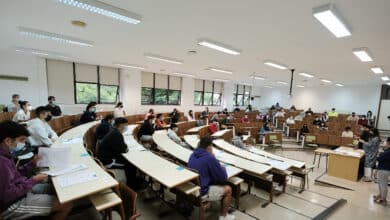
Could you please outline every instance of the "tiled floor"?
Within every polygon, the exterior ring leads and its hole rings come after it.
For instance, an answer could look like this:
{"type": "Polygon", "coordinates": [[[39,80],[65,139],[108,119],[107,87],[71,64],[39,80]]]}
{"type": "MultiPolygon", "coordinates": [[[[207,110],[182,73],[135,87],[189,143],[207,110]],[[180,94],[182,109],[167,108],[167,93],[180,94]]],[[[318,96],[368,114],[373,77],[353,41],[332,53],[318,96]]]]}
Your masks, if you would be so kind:
{"type": "MultiPolygon", "coordinates": [[[[301,194],[298,194],[294,188],[289,189],[287,193],[276,197],[274,203],[269,205],[265,208],[261,208],[262,200],[262,191],[258,190],[254,190],[254,194],[258,194],[258,197],[249,195],[241,198],[241,209],[245,209],[246,212],[235,212],[236,220],[259,219],[309,219],[330,205],[339,198],[347,199],[347,203],[335,210],[327,219],[336,220],[352,219],[355,220],[381,220],[390,219],[390,206],[386,207],[373,203],[372,196],[377,193],[377,184],[360,182],[356,186],[356,192],[314,183],[315,178],[321,175],[325,169],[325,160],[321,161],[320,168],[316,167],[309,177],[309,189],[301,194]],[[288,212],[287,208],[292,210],[288,212]]],[[[139,219],[149,220],[162,219],[176,220],[185,219],[183,216],[174,211],[162,218],[158,217],[158,212],[169,208],[160,206],[161,203],[157,200],[150,202],[144,202],[141,195],[139,200],[137,209],[142,215],[139,219]]],[[[278,150],[273,152],[282,156],[304,161],[308,163],[313,163],[313,153],[308,151],[302,151],[288,150],[282,151],[278,150]]],[[[90,209],[84,213],[74,216],[68,219],[79,219],[83,218],[94,219],[99,219],[99,215],[94,210],[90,209]]],[[[211,209],[207,211],[207,219],[218,219],[219,203],[213,203],[211,209]]],[[[197,219],[197,210],[195,210],[193,216],[189,219],[197,219]]],[[[293,185],[299,184],[297,180],[293,180],[293,185]]],[[[118,215],[114,214],[114,220],[119,219],[118,215]]]]}

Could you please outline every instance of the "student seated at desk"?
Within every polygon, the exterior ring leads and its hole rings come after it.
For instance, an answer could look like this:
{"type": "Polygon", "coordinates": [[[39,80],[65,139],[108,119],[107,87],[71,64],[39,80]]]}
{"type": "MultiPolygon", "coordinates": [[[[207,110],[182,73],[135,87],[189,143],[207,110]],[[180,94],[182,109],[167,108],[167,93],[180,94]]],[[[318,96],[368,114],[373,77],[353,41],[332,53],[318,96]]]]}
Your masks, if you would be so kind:
{"type": "Polygon", "coordinates": [[[118,102],[114,109],[113,116],[114,114],[114,118],[124,117],[126,116],[126,112],[125,112],[123,103],[122,102],[118,102]]]}
{"type": "Polygon", "coordinates": [[[221,112],[218,111],[218,112],[213,115],[211,119],[211,121],[216,120],[218,120],[219,121],[221,116],[221,112]]]}
{"type": "Polygon", "coordinates": [[[160,113],[156,115],[158,116],[157,117],[155,121],[155,130],[160,130],[164,129],[167,124],[165,123],[163,119],[163,115],[160,113]]]}
{"type": "Polygon", "coordinates": [[[315,120],[314,119],[312,124],[318,126],[320,126],[322,121],[321,120],[319,117],[316,117],[315,120]]]}
{"type": "Polygon", "coordinates": [[[229,114],[228,109],[226,108],[224,108],[222,112],[222,114],[227,115],[229,114]]]}
{"type": "Polygon", "coordinates": [[[28,101],[21,101],[20,104],[20,108],[14,115],[12,120],[15,122],[24,122],[29,120],[30,118],[30,112],[32,109],[32,107],[28,101]]]}
{"type": "Polygon", "coordinates": [[[343,131],[341,136],[344,137],[353,138],[354,136],[353,131],[352,133],[351,127],[347,126],[344,131],[343,131]]]}
{"type": "Polygon", "coordinates": [[[62,114],[61,108],[57,105],[56,105],[55,101],[56,101],[54,96],[49,96],[48,99],[48,105],[45,106],[49,109],[49,112],[50,110],[52,116],[61,116],[62,114]]]}
{"type": "Polygon", "coordinates": [[[249,119],[247,114],[245,114],[241,119],[241,123],[249,123],[249,119]]]}
{"type": "Polygon", "coordinates": [[[179,120],[180,114],[179,116],[179,112],[175,107],[172,112],[169,114],[170,118],[170,122],[171,124],[173,123],[177,123],[179,120]]]}
{"type": "Polygon", "coordinates": [[[296,111],[297,110],[295,106],[296,105],[292,105],[290,108],[291,111],[296,111]]]}
{"type": "Polygon", "coordinates": [[[8,105],[7,106],[7,111],[10,112],[16,112],[20,110],[20,106],[19,102],[20,96],[19,94],[13,94],[12,96],[12,100],[10,104],[8,105]]]}
{"type": "Polygon", "coordinates": [[[379,194],[374,196],[374,202],[379,204],[386,205],[387,205],[387,200],[386,202],[388,191],[388,186],[390,174],[390,137],[388,137],[386,142],[386,146],[384,147],[384,151],[378,158],[378,170],[377,174],[378,178],[379,194]]]}
{"type": "Polygon", "coordinates": [[[35,110],[36,118],[35,118],[31,120],[27,123],[28,132],[29,131],[31,136],[28,138],[28,142],[33,146],[37,147],[44,146],[51,146],[53,143],[58,137],[55,131],[54,131],[47,122],[51,120],[50,110],[43,106],[40,106],[35,110]]]}
{"type": "Polygon", "coordinates": [[[325,122],[321,122],[321,124],[317,127],[323,130],[327,130],[328,128],[328,127],[325,122]]]}
{"type": "Polygon", "coordinates": [[[348,116],[346,120],[349,121],[355,121],[355,122],[359,120],[359,117],[354,113],[356,112],[352,112],[352,114],[348,116]]]}
{"type": "Polygon", "coordinates": [[[114,117],[112,114],[108,114],[102,119],[100,123],[96,128],[95,134],[95,138],[97,142],[101,141],[113,128],[114,117]]]}
{"type": "Polygon", "coordinates": [[[284,117],[285,113],[283,109],[281,109],[277,111],[274,116],[277,117],[284,117]]]}
{"type": "Polygon", "coordinates": [[[28,130],[23,126],[11,121],[4,121],[0,123],[0,211],[0,219],[6,220],[23,219],[39,216],[50,216],[50,219],[61,220],[65,220],[72,207],[71,203],[60,204],[57,198],[52,192],[51,185],[43,182],[47,179],[47,175],[43,174],[39,174],[32,176],[27,176],[36,165],[36,161],[40,158],[36,157],[31,161],[23,166],[16,167],[9,152],[18,145],[24,143],[29,134],[28,130]]]}
{"type": "Polygon", "coordinates": [[[186,148],[191,149],[191,148],[186,142],[182,141],[180,137],[177,134],[178,130],[178,126],[175,124],[171,124],[169,129],[167,130],[167,134],[169,138],[178,144],[186,148]]]}
{"type": "Polygon", "coordinates": [[[211,122],[208,127],[211,134],[212,134],[218,131],[219,129],[219,125],[218,120],[214,120],[213,122],[212,120],[212,124],[211,122]]]}
{"type": "Polygon", "coordinates": [[[248,147],[243,141],[243,136],[234,136],[232,139],[231,143],[235,146],[240,148],[243,149],[247,148],[248,147]]]}
{"type": "Polygon", "coordinates": [[[291,117],[287,118],[286,123],[287,125],[291,125],[295,124],[295,121],[293,116],[289,116],[291,117]]]}
{"type": "Polygon", "coordinates": [[[154,131],[153,124],[154,117],[153,115],[149,115],[147,119],[145,120],[144,121],[140,128],[139,132],[138,133],[138,138],[139,140],[144,142],[148,142],[153,140],[152,136],[155,130],[154,131]]]}
{"type": "Polygon", "coordinates": [[[338,117],[338,111],[337,113],[335,108],[332,108],[330,112],[328,114],[329,117],[338,117]]]}
{"type": "Polygon", "coordinates": [[[154,109],[149,109],[148,113],[145,115],[144,120],[147,120],[149,116],[152,116],[150,115],[154,116],[154,109]]]}
{"type": "Polygon", "coordinates": [[[368,125],[369,123],[369,122],[365,115],[362,115],[360,119],[358,121],[358,125],[368,125]]]}
{"type": "Polygon", "coordinates": [[[124,118],[116,118],[114,124],[114,128],[103,138],[99,144],[97,152],[98,159],[102,162],[105,167],[111,169],[124,169],[126,176],[127,181],[127,185],[134,183],[136,176],[136,168],[130,164],[127,160],[123,158],[122,154],[128,152],[128,147],[125,142],[122,134],[124,133],[126,129],[128,124],[128,120],[124,118]]]}
{"type": "Polygon", "coordinates": [[[309,129],[307,125],[308,124],[304,124],[300,130],[300,135],[303,136],[304,136],[308,133],[310,133],[309,129]]]}
{"type": "Polygon", "coordinates": [[[212,151],[212,139],[208,136],[207,136],[200,139],[198,148],[194,150],[190,157],[188,164],[189,168],[197,170],[199,173],[200,182],[201,186],[201,196],[204,201],[222,201],[222,207],[221,213],[220,220],[232,220],[236,218],[232,215],[228,214],[228,210],[230,205],[231,199],[232,190],[230,186],[226,185],[227,177],[227,173],[225,168],[221,166],[221,165],[214,155],[212,151]]]}
{"type": "Polygon", "coordinates": [[[230,114],[222,118],[220,125],[221,129],[226,129],[228,128],[228,124],[231,123],[232,117],[230,114]]]}
{"type": "Polygon", "coordinates": [[[87,105],[86,109],[83,113],[80,118],[80,123],[83,124],[94,121],[97,119],[96,111],[96,107],[97,103],[95,102],[91,102],[87,105]]]}
{"type": "Polygon", "coordinates": [[[209,109],[207,106],[204,111],[201,112],[201,115],[204,116],[208,116],[209,114],[209,109]]]}
{"type": "Polygon", "coordinates": [[[313,115],[314,113],[311,108],[307,108],[309,109],[304,113],[307,115],[313,115]]]}
{"type": "Polygon", "coordinates": [[[197,125],[198,127],[201,126],[205,125],[204,119],[205,121],[207,118],[207,116],[200,115],[198,120],[197,121],[197,125]]]}
{"type": "Polygon", "coordinates": [[[189,110],[187,118],[188,121],[195,121],[196,120],[192,110],[189,110]]]}

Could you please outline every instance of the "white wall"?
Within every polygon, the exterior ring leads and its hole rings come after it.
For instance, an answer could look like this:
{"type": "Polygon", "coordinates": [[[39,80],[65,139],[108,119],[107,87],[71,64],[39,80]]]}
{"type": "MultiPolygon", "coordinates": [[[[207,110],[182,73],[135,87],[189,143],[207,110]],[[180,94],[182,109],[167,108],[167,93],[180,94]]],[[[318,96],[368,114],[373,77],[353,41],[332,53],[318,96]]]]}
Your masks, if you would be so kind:
{"type": "Polygon", "coordinates": [[[338,112],[343,113],[349,113],[353,111],[359,114],[365,113],[370,109],[376,116],[378,109],[381,85],[359,85],[357,86],[349,86],[341,87],[327,86],[304,88],[293,88],[293,94],[292,99],[288,97],[289,87],[267,89],[269,88],[255,88],[254,95],[261,95],[261,98],[256,101],[256,107],[260,106],[262,108],[269,107],[277,102],[279,102],[282,107],[289,107],[294,104],[299,109],[306,109],[310,107],[316,112],[321,112],[335,107],[338,112]]]}
{"type": "Polygon", "coordinates": [[[0,74],[4,75],[21,76],[28,77],[28,81],[0,80],[0,86],[1,90],[0,95],[0,104],[10,104],[12,94],[16,93],[21,95],[21,100],[26,100],[30,102],[33,106],[36,106],[47,103],[47,89],[46,66],[45,59],[32,56],[25,55],[13,53],[5,51],[0,51],[0,74]]]}

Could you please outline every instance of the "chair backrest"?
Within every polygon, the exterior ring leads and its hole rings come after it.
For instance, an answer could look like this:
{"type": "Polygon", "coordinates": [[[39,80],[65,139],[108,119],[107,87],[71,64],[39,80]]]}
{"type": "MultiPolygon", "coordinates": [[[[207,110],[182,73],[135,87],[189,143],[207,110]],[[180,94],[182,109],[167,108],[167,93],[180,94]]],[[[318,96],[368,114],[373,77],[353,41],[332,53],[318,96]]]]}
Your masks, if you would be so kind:
{"type": "Polygon", "coordinates": [[[277,140],[278,139],[277,135],[274,134],[270,134],[269,136],[269,140],[274,141],[272,140],[277,140]]]}
{"type": "Polygon", "coordinates": [[[85,147],[95,153],[96,153],[96,145],[97,139],[96,141],[95,135],[96,129],[98,125],[95,125],[93,126],[87,130],[87,131],[84,135],[84,141],[85,147]]]}
{"type": "Polygon", "coordinates": [[[137,198],[138,196],[136,192],[130,188],[125,184],[121,183],[119,183],[119,188],[123,205],[124,207],[125,215],[125,219],[129,219],[132,216],[136,214],[137,214],[136,205],[137,198]]]}
{"type": "Polygon", "coordinates": [[[306,135],[305,137],[305,141],[307,142],[311,142],[310,143],[316,142],[316,136],[312,135],[306,135]]]}

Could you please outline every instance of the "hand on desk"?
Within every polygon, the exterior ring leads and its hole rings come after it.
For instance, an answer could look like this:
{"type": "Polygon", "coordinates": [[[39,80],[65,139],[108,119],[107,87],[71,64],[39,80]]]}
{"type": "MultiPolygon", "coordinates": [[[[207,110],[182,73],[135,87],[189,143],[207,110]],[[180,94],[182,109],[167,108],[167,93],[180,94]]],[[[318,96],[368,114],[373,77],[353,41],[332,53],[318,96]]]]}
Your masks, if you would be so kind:
{"type": "Polygon", "coordinates": [[[32,179],[37,182],[39,183],[45,181],[47,179],[48,175],[46,174],[38,174],[34,176],[33,175],[32,179]]]}
{"type": "Polygon", "coordinates": [[[33,165],[34,163],[34,166],[36,166],[38,161],[41,159],[41,156],[37,154],[35,155],[34,156],[32,160],[33,165]]]}

